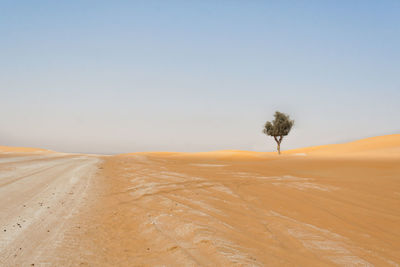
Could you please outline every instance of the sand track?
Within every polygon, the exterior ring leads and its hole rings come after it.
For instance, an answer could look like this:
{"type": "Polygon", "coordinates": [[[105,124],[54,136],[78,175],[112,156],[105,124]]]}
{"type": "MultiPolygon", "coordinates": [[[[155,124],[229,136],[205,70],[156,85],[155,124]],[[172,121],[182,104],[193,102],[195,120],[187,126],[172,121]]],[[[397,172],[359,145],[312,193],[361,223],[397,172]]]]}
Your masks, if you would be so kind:
{"type": "Polygon", "coordinates": [[[67,156],[63,154],[53,154],[49,155],[38,155],[13,157],[9,155],[6,160],[0,161],[0,266],[28,266],[32,264],[36,266],[43,266],[54,261],[55,256],[53,252],[62,241],[64,233],[69,226],[69,220],[79,209],[80,204],[84,199],[97,168],[98,158],[87,156],[67,156]]]}

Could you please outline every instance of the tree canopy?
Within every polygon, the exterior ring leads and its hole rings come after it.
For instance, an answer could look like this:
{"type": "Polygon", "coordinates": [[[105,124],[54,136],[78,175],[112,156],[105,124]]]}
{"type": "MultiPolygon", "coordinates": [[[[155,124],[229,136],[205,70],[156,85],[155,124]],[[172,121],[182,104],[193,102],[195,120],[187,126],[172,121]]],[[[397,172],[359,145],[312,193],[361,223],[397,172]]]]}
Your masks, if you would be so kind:
{"type": "Polygon", "coordinates": [[[288,135],[292,128],[294,124],[294,120],[290,119],[289,115],[276,111],[274,115],[274,119],[272,122],[268,121],[265,124],[263,131],[266,135],[273,136],[278,146],[278,152],[280,155],[280,145],[284,136],[288,135]]]}

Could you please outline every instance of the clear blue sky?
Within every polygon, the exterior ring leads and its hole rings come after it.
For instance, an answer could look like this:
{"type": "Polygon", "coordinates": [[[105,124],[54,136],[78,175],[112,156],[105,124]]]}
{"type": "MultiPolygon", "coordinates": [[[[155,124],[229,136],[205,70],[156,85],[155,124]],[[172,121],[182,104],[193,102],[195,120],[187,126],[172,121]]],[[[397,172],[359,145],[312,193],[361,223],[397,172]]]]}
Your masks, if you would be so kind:
{"type": "Polygon", "coordinates": [[[0,1],[0,145],[31,146],[70,152],[112,153],[157,150],[182,151],[202,151],[224,149],[271,151],[275,149],[274,141],[261,133],[264,122],[271,119],[275,110],[289,113],[296,121],[295,127],[283,143],[283,149],[353,140],[365,137],[400,132],[400,1],[153,1],[0,1]]]}

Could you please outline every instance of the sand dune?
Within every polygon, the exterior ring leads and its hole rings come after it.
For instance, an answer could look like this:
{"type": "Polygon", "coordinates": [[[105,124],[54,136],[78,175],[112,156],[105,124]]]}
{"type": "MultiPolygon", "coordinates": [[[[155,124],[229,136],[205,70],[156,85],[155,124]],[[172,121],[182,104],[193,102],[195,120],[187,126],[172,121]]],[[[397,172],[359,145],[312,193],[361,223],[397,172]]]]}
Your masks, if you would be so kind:
{"type": "Polygon", "coordinates": [[[21,147],[14,147],[4,146],[0,146],[0,152],[17,153],[48,153],[52,152],[52,151],[44,149],[35,148],[21,147]]]}
{"type": "Polygon", "coordinates": [[[291,150],[284,152],[287,154],[301,153],[305,153],[309,155],[324,156],[339,156],[380,157],[400,157],[400,134],[394,134],[392,135],[380,136],[363,139],[352,142],[341,144],[337,144],[320,146],[291,150]]]}
{"type": "Polygon", "coordinates": [[[266,158],[277,157],[283,157],[288,155],[293,156],[313,156],[348,157],[357,157],[396,158],[400,157],[400,134],[392,134],[394,135],[389,135],[367,138],[347,143],[317,146],[282,151],[282,155],[278,156],[276,152],[261,152],[234,150],[226,150],[207,152],[188,153],[174,152],[145,152],[122,154],[123,155],[135,155],[152,156],[170,158],[201,158],[221,160],[226,159],[251,160],[265,160],[266,158]]]}
{"type": "Polygon", "coordinates": [[[345,144],[299,149],[285,152],[282,156],[271,153],[232,151],[223,151],[199,153],[177,153],[163,152],[126,154],[108,157],[69,155],[25,155],[26,160],[21,160],[6,154],[0,158],[0,224],[8,230],[0,235],[0,262],[2,266],[34,265],[69,266],[400,266],[400,158],[398,154],[400,135],[391,135],[361,140],[345,144]],[[36,203],[43,202],[50,206],[48,211],[36,203]]]}

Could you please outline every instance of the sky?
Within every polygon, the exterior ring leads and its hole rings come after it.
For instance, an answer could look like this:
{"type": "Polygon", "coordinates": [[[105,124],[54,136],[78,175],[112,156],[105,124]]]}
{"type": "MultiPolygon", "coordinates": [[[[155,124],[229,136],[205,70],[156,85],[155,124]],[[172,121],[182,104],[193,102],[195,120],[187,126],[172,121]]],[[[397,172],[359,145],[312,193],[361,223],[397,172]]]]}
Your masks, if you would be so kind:
{"type": "Polygon", "coordinates": [[[276,148],[273,138],[265,136],[262,131],[265,122],[272,119],[276,110],[289,114],[296,124],[282,143],[282,150],[308,146],[350,141],[371,136],[400,133],[400,1],[256,1],[117,1],[70,1],[0,1],[0,145],[46,148],[64,152],[102,153],[107,154],[143,151],[204,151],[228,149],[272,151],[276,148]]]}

